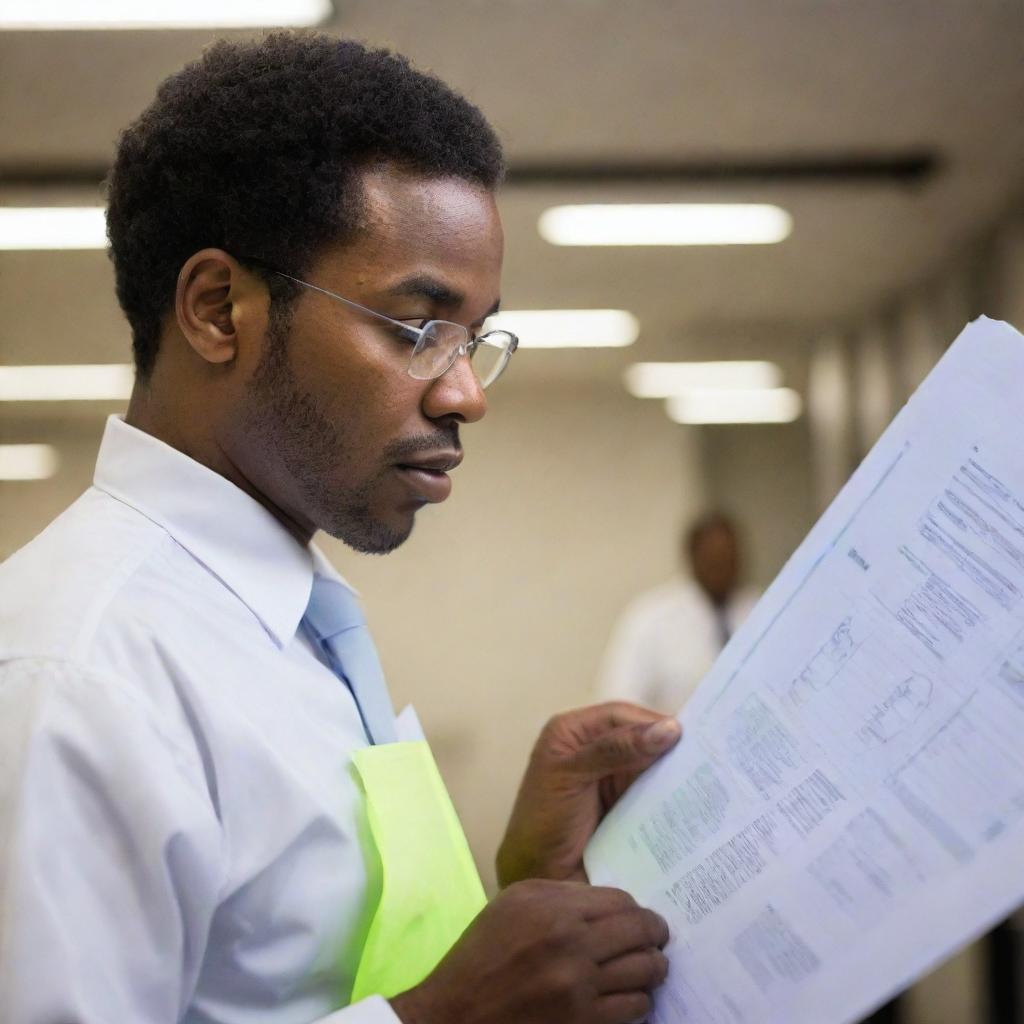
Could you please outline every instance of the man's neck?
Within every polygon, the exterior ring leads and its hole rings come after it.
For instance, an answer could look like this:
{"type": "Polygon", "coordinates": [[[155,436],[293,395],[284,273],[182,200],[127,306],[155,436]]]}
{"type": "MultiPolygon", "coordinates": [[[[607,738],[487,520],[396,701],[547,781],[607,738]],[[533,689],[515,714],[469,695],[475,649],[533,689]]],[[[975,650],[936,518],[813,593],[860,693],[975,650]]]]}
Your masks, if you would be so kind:
{"type": "Polygon", "coordinates": [[[192,418],[185,409],[169,414],[153,396],[137,384],[124,417],[127,424],[159,440],[228,480],[266,508],[303,547],[308,546],[316,532],[314,527],[304,525],[286,512],[257,487],[250,480],[213,436],[206,437],[193,431],[182,429],[181,423],[192,418]]]}
{"type": "Polygon", "coordinates": [[[723,594],[712,592],[701,583],[697,581],[698,586],[703,594],[714,608],[721,611],[727,607],[733,595],[733,590],[728,591],[723,594]]]}

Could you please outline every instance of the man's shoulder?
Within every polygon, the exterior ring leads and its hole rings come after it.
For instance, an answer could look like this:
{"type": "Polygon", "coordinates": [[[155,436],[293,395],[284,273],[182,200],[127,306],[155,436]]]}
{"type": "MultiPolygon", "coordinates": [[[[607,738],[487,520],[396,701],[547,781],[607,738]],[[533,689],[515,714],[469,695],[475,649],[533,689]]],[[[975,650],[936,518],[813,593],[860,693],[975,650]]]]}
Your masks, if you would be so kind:
{"type": "Polygon", "coordinates": [[[682,610],[689,611],[704,604],[699,588],[694,582],[688,579],[678,577],[638,594],[630,603],[626,611],[631,615],[646,619],[673,618],[682,610]]]}
{"type": "Polygon", "coordinates": [[[754,586],[746,585],[737,590],[730,600],[730,607],[740,623],[748,617],[762,596],[762,591],[754,586]]]}
{"type": "Polygon", "coordinates": [[[25,657],[77,657],[99,627],[112,604],[130,587],[140,571],[172,543],[164,530],[127,505],[92,487],[55,519],[37,536],[0,565],[0,658],[25,657]]]}

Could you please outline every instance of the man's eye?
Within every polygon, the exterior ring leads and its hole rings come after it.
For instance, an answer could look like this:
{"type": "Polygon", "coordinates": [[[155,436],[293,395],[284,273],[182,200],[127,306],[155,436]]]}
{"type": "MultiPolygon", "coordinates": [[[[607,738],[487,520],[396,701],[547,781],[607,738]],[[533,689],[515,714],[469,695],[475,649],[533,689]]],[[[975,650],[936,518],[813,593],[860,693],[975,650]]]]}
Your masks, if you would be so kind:
{"type": "Polygon", "coordinates": [[[422,318],[396,319],[391,331],[396,340],[412,345],[418,344],[420,337],[419,331],[430,320],[422,318]]]}

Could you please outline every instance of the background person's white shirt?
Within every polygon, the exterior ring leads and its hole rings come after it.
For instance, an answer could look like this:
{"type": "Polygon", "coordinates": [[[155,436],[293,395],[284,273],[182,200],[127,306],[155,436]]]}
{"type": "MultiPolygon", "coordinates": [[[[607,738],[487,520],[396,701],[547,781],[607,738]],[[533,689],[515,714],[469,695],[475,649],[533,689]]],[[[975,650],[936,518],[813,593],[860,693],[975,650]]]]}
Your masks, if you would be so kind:
{"type": "Polygon", "coordinates": [[[226,479],[113,417],[104,435],[93,488],[0,568],[0,1021],[13,1024],[397,1024],[389,1005],[378,997],[338,1011],[348,1000],[368,921],[379,897],[379,870],[366,834],[363,799],[349,769],[350,752],[367,742],[350,692],[316,656],[301,624],[315,572],[334,573],[315,549],[302,548],[265,509],[226,479]]]}
{"type": "MultiPolygon", "coordinates": [[[[640,595],[627,605],[613,629],[600,672],[598,688],[601,699],[621,699],[647,706],[672,715],[678,714],[722,649],[722,625],[708,596],[694,580],[679,578],[640,595]]],[[[751,588],[740,588],[727,601],[722,611],[729,634],[734,633],[753,607],[759,595],[751,588]]]]}

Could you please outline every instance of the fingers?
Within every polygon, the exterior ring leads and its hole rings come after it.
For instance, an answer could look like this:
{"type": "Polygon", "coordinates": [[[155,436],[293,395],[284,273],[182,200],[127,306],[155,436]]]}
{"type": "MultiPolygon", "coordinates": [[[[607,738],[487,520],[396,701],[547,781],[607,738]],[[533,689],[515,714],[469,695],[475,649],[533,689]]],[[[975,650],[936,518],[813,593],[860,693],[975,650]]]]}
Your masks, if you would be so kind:
{"type": "Polygon", "coordinates": [[[636,907],[592,922],[588,943],[588,951],[596,963],[602,963],[631,952],[662,947],[667,944],[669,936],[667,923],[658,914],[646,909],[636,907]]]}
{"type": "Polygon", "coordinates": [[[602,994],[641,992],[648,991],[660,985],[667,977],[669,966],[668,958],[659,950],[653,948],[633,952],[611,960],[602,965],[597,979],[598,991],[602,994]]]}
{"type": "Polygon", "coordinates": [[[652,1008],[653,1003],[649,994],[645,992],[631,992],[600,996],[595,1005],[595,1024],[624,1024],[646,1020],[652,1008]]]}
{"type": "Polygon", "coordinates": [[[646,768],[675,744],[681,736],[681,729],[677,721],[670,718],[661,718],[653,723],[619,727],[596,737],[582,746],[571,759],[572,769],[597,779],[615,773],[646,768]]]}
{"type": "Polygon", "coordinates": [[[577,719],[581,725],[594,732],[604,732],[624,726],[653,724],[666,718],[667,716],[651,709],[623,701],[613,701],[576,709],[565,713],[564,717],[577,719]]]}
{"type": "Polygon", "coordinates": [[[580,894],[583,901],[583,915],[585,920],[593,921],[610,916],[617,916],[623,913],[638,910],[638,906],[632,896],[623,890],[610,887],[593,886],[582,884],[580,894]]]}
{"type": "Polygon", "coordinates": [[[647,1019],[653,1007],[651,992],[665,981],[669,970],[669,961],[660,948],[666,944],[669,936],[666,922],[657,914],[643,908],[635,907],[592,924],[595,957],[600,963],[597,979],[598,998],[595,1003],[594,1024],[627,1024],[647,1019]],[[610,950],[616,951],[604,956],[610,950]]]}

